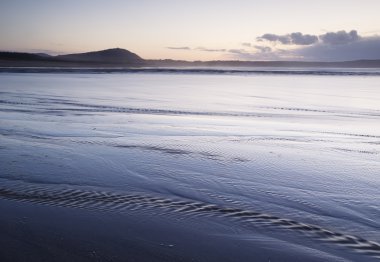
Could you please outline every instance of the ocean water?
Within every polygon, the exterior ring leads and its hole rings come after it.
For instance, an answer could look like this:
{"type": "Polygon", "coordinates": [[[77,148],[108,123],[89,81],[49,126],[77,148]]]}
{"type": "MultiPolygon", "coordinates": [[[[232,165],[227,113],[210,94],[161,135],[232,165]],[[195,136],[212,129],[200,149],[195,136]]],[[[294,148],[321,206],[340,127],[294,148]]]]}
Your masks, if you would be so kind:
{"type": "Polygon", "coordinates": [[[153,71],[131,71],[101,72],[97,71],[26,73],[8,71],[0,72],[0,261],[9,261],[92,261],[378,261],[380,256],[380,77],[377,72],[356,71],[345,73],[339,71],[290,73],[286,71],[264,72],[153,71]]]}

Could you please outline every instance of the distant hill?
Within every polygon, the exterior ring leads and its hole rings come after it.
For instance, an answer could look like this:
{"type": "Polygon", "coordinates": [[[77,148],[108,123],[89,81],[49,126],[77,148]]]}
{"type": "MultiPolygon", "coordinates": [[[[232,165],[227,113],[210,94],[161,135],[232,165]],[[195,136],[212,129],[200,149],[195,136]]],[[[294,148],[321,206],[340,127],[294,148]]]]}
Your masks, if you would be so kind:
{"type": "Polygon", "coordinates": [[[104,68],[110,68],[123,67],[127,68],[134,67],[260,67],[299,68],[309,68],[311,67],[326,68],[340,67],[345,68],[380,68],[380,59],[376,60],[363,60],[336,62],[316,62],[294,61],[238,61],[234,60],[230,61],[189,61],[165,59],[163,60],[145,60],[136,54],[124,49],[116,48],[83,53],[52,56],[42,53],[35,54],[31,53],[0,52],[0,67],[59,67],[104,68]]]}
{"type": "Polygon", "coordinates": [[[53,57],[51,55],[44,53],[34,53],[37,55],[41,57],[53,57]]]}
{"type": "Polygon", "coordinates": [[[0,66],[3,67],[131,67],[146,66],[146,61],[134,53],[124,49],[116,48],[104,50],[82,53],[52,56],[42,53],[35,54],[29,53],[5,52],[0,52],[0,66]]]}
{"type": "Polygon", "coordinates": [[[13,61],[45,61],[47,57],[48,56],[46,56],[39,54],[26,53],[14,52],[0,52],[0,60],[13,61]]]}
{"type": "Polygon", "coordinates": [[[267,67],[290,68],[310,68],[314,67],[319,68],[380,68],[380,60],[359,60],[351,61],[329,62],[296,61],[244,61],[230,60],[200,61],[191,61],[174,60],[167,59],[163,60],[146,60],[147,64],[151,66],[162,67],[184,67],[182,66],[191,67],[267,67]]]}
{"type": "Polygon", "coordinates": [[[129,64],[141,64],[145,61],[136,54],[124,49],[116,48],[111,49],[77,54],[59,55],[54,58],[64,61],[79,62],[91,62],[106,63],[129,64]]]}

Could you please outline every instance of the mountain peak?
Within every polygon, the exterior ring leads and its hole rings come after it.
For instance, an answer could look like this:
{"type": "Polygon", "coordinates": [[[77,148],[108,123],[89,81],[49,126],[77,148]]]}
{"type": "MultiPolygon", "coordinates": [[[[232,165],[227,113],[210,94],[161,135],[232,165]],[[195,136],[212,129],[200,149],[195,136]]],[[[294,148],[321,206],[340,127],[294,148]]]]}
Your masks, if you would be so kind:
{"type": "Polygon", "coordinates": [[[145,61],[141,57],[125,49],[119,48],[112,48],[108,49],[83,53],[72,54],[64,55],[60,55],[55,58],[66,61],[85,62],[101,62],[106,63],[129,64],[141,64],[145,61]]]}

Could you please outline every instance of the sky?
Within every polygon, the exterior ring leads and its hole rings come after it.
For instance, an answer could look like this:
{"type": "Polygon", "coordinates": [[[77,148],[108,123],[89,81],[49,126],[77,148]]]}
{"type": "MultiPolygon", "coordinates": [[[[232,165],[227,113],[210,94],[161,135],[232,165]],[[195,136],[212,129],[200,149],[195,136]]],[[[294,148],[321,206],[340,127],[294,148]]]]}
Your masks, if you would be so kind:
{"type": "Polygon", "coordinates": [[[166,0],[69,0],[62,1],[47,0],[0,0],[0,51],[42,52],[53,54],[61,54],[93,51],[117,47],[127,49],[146,59],[217,60],[293,60],[316,61],[338,61],[362,59],[380,59],[380,0],[320,0],[316,1],[294,0],[166,0]]]}

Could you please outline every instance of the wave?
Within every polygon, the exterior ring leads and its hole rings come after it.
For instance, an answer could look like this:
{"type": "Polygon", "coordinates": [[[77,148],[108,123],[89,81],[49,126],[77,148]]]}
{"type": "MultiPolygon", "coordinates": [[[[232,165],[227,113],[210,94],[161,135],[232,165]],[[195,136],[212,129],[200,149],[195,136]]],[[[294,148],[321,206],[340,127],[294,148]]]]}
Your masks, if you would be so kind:
{"type": "Polygon", "coordinates": [[[155,73],[178,74],[203,74],[226,75],[305,75],[328,76],[380,76],[380,70],[350,69],[295,69],[272,69],[274,68],[266,69],[239,69],[207,68],[34,68],[30,67],[26,68],[4,68],[0,68],[0,73],[75,73],[98,74],[121,73],[155,73]]]}
{"type": "Polygon", "coordinates": [[[205,111],[183,110],[137,107],[131,107],[91,104],[81,103],[65,99],[50,99],[46,98],[36,102],[26,102],[10,100],[0,99],[0,105],[17,106],[52,106],[47,110],[44,108],[39,107],[34,110],[28,109],[0,108],[0,112],[50,113],[53,114],[57,113],[62,114],[66,112],[77,112],[80,114],[85,115],[88,113],[124,113],[135,114],[158,115],[178,115],[201,116],[234,117],[253,117],[258,118],[267,117],[293,117],[297,114],[300,117],[306,117],[301,114],[304,113],[314,114],[317,113],[324,114],[337,115],[343,117],[379,117],[380,113],[377,111],[360,112],[360,111],[355,112],[334,110],[323,110],[303,108],[281,107],[259,107],[257,111],[245,112],[247,111],[226,111],[205,111]],[[267,112],[260,111],[263,109],[269,111],[267,112]]]}
{"type": "Polygon", "coordinates": [[[276,216],[239,207],[230,207],[221,205],[186,199],[172,199],[161,196],[157,196],[139,193],[131,193],[96,191],[78,188],[60,188],[56,184],[54,187],[28,183],[19,183],[7,186],[3,183],[0,187],[0,198],[22,202],[27,202],[44,205],[85,209],[97,211],[112,212],[122,213],[137,210],[145,210],[158,209],[168,214],[175,214],[198,217],[198,216],[223,218],[242,223],[246,226],[270,226],[276,228],[303,233],[325,242],[336,244],[344,247],[352,251],[375,258],[380,258],[380,243],[364,239],[360,237],[350,235],[332,231],[319,226],[304,223],[289,219],[276,216]]]}

